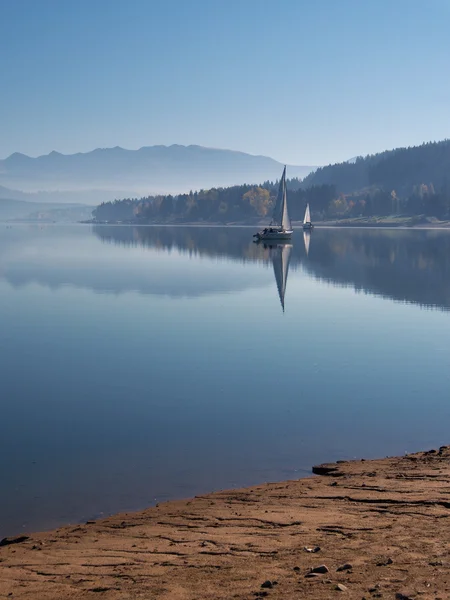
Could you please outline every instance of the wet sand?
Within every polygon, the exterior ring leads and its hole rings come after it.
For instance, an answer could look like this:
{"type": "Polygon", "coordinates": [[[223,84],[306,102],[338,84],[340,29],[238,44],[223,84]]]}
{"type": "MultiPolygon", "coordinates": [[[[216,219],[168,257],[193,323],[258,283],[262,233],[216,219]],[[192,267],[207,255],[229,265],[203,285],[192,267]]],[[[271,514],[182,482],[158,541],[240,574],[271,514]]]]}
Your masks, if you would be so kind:
{"type": "Polygon", "coordinates": [[[316,469],[322,476],[215,493],[188,500],[165,503],[141,512],[117,515],[103,520],[31,535],[26,539],[8,539],[0,541],[0,598],[24,598],[37,600],[74,598],[198,600],[203,599],[324,599],[335,598],[450,599],[450,446],[436,450],[381,460],[340,462],[316,469]]]}

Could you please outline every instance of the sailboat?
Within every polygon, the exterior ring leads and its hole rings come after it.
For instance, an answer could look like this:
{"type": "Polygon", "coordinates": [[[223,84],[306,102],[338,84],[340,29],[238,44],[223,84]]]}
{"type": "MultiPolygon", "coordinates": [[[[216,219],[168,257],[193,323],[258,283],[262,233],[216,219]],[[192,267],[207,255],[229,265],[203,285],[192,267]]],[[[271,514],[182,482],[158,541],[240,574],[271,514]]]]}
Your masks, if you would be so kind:
{"type": "Polygon", "coordinates": [[[285,311],[285,295],[287,283],[289,266],[292,248],[292,244],[284,243],[282,242],[278,243],[272,242],[264,246],[270,248],[270,255],[272,259],[273,266],[279,297],[283,312],[285,311]]]}
{"type": "Polygon", "coordinates": [[[305,230],[309,230],[313,229],[313,226],[311,220],[309,203],[307,203],[303,222],[303,229],[305,230]]]}
{"type": "Polygon", "coordinates": [[[287,240],[291,238],[293,232],[288,212],[287,205],[286,180],[286,167],[285,165],[280,182],[277,199],[270,225],[254,235],[257,241],[268,240],[287,240]]]}

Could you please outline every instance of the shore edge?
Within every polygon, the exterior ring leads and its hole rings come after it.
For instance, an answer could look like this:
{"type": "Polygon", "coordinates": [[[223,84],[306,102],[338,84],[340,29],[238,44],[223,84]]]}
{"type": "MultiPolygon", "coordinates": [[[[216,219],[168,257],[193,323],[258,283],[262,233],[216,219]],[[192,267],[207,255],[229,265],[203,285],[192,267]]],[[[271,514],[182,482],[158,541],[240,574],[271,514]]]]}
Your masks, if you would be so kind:
{"type": "Polygon", "coordinates": [[[313,472],[322,476],[217,492],[185,500],[167,502],[135,513],[126,513],[78,526],[66,526],[53,531],[6,539],[0,541],[0,598],[79,599],[100,597],[109,599],[156,598],[177,600],[232,598],[249,600],[261,597],[326,599],[341,594],[351,598],[448,598],[450,587],[450,553],[448,549],[450,505],[450,446],[443,446],[439,449],[383,459],[346,461],[315,466],[313,472]]]}

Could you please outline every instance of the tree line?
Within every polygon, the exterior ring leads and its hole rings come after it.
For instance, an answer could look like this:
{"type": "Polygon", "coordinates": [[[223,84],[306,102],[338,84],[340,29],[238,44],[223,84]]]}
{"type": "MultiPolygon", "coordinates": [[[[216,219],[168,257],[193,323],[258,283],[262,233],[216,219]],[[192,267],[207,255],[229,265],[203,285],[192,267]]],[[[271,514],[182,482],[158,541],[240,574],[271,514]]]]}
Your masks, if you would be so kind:
{"type": "MultiPolygon", "coordinates": [[[[147,223],[181,222],[215,222],[222,223],[245,222],[255,222],[270,217],[275,203],[278,189],[278,182],[265,182],[259,186],[243,185],[221,188],[215,188],[177,195],[161,195],[139,198],[129,198],[100,204],[93,212],[94,219],[99,222],[147,223]]],[[[306,190],[301,188],[298,179],[288,180],[289,196],[289,212],[292,220],[302,220],[307,202],[315,206],[317,211],[325,211],[336,194],[334,185],[312,186],[306,190]]]]}

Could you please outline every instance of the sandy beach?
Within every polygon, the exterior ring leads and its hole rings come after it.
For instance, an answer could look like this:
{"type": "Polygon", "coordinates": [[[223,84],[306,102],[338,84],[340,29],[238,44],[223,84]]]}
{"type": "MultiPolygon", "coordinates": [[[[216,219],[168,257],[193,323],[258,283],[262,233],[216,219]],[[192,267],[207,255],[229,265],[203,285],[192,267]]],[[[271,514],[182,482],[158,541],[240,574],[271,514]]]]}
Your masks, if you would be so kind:
{"type": "Polygon", "coordinates": [[[401,457],[333,463],[313,468],[320,476],[215,493],[188,500],[170,502],[136,513],[118,515],[102,520],[18,538],[6,538],[0,542],[0,598],[54,599],[87,598],[127,599],[144,598],[178,599],[331,598],[340,595],[351,598],[442,599],[450,597],[449,545],[450,537],[450,446],[401,457]]]}

